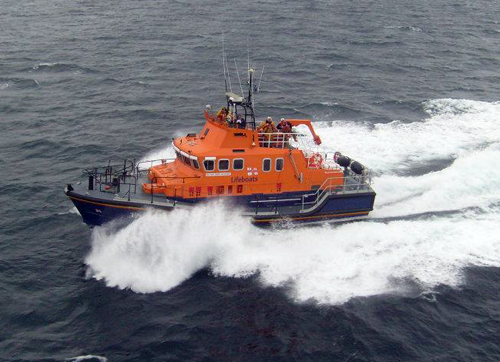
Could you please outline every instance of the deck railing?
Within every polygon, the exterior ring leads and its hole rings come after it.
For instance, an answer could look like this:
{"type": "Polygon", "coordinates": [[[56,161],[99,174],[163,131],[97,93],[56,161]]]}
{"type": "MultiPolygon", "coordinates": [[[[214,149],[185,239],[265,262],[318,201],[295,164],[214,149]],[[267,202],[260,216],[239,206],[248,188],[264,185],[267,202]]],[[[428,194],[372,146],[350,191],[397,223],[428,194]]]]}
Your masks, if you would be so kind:
{"type": "Polygon", "coordinates": [[[320,168],[329,170],[340,169],[338,165],[334,160],[334,152],[316,144],[310,136],[306,134],[296,132],[286,133],[279,132],[273,133],[264,133],[260,132],[258,135],[260,147],[284,149],[297,149],[301,150],[306,160],[307,168],[320,168]]]}
{"type": "Polygon", "coordinates": [[[255,215],[272,213],[277,214],[289,207],[294,207],[300,212],[306,212],[312,210],[323,202],[326,197],[334,194],[363,192],[371,190],[371,175],[368,171],[361,175],[354,174],[353,172],[348,170],[346,176],[334,177],[326,179],[320,187],[314,192],[304,194],[295,197],[279,195],[271,198],[259,199],[257,198],[249,203],[255,207],[255,215]]]}
{"type": "MultiPolygon", "coordinates": [[[[98,190],[101,192],[109,192],[118,193],[123,192],[123,196],[130,200],[132,194],[137,194],[138,179],[146,176],[150,167],[161,164],[173,161],[175,159],[161,159],[142,161],[136,163],[135,159],[130,161],[126,159],[120,164],[112,164],[110,160],[107,166],[97,167],[90,169],[84,169],[82,172],[88,176],[88,190],[98,190]]],[[[152,191],[152,203],[154,197],[152,191]]]]}
{"type": "Polygon", "coordinates": [[[370,171],[366,171],[360,175],[353,173],[352,171],[346,170],[344,176],[327,178],[315,193],[307,194],[302,195],[302,212],[312,209],[322,202],[326,197],[336,193],[355,192],[361,192],[370,190],[372,181],[370,171]]]}

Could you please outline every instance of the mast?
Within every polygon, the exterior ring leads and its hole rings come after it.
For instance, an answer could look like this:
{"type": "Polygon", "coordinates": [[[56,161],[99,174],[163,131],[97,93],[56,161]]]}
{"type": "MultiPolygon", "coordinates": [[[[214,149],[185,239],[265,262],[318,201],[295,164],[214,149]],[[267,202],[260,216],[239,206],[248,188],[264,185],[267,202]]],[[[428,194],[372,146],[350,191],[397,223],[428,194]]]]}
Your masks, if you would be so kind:
{"type": "Polygon", "coordinates": [[[248,85],[248,95],[246,99],[244,100],[245,116],[246,121],[247,119],[247,124],[251,125],[251,129],[256,129],[256,125],[255,116],[253,105],[253,79],[254,69],[249,68],[248,71],[249,84],[248,85]],[[250,122],[248,121],[247,116],[250,116],[250,122]]]}
{"type": "MultiPolygon", "coordinates": [[[[258,88],[254,84],[254,76],[255,70],[250,67],[250,58],[247,44],[248,60],[247,81],[248,91],[246,98],[241,84],[241,79],[238,70],[236,60],[234,60],[236,70],[242,93],[241,96],[237,94],[233,93],[226,54],[224,44],[224,37],[223,39],[222,60],[225,86],[227,103],[227,108],[231,110],[235,116],[238,110],[238,107],[242,107],[244,111],[244,118],[248,128],[256,130],[256,122],[254,108],[254,93],[258,92],[258,88]]],[[[262,78],[262,72],[261,74],[261,80],[262,78]]]]}
{"type": "Polygon", "coordinates": [[[226,61],[225,50],[224,37],[224,33],[222,36],[222,61],[224,78],[225,88],[226,94],[228,91],[227,77],[226,70],[226,61]]]}

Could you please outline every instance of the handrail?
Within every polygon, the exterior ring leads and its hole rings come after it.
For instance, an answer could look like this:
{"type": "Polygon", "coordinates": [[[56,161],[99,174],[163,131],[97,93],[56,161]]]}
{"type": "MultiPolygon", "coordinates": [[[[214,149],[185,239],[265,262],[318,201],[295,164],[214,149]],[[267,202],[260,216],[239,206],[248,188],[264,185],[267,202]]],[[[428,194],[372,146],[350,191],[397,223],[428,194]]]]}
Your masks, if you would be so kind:
{"type": "MultiPolygon", "coordinates": [[[[146,177],[141,173],[150,169],[148,168],[143,170],[139,167],[143,164],[149,163],[151,168],[155,162],[166,163],[176,159],[169,158],[164,159],[146,160],[136,164],[135,160],[124,160],[123,164],[109,164],[103,167],[83,170],[89,177],[89,190],[92,190],[99,185],[99,191],[103,191],[101,187],[105,186],[105,191],[115,193],[120,193],[120,187],[124,187],[128,186],[128,191],[124,191],[121,195],[130,201],[132,192],[137,195],[137,185],[139,178],[146,177]]],[[[301,208],[301,212],[305,212],[312,209],[322,202],[325,198],[333,193],[349,191],[359,191],[368,190],[371,183],[371,174],[369,170],[365,168],[362,174],[356,174],[348,169],[344,169],[344,174],[341,176],[331,177],[327,178],[315,192],[307,193],[301,195],[294,198],[281,198],[278,196],[272,199],[255,201],[256,205],[256,213],[258,213],[259,203],[266,204],[275,203],[275,211],[277,212],[279,203],[287,201],[300,201],[294,205],[301,208]],[[342,182],[333,182],[337,180],[342,180],[342,182]]],[[[194,176],[154,176],[151,180],[151,203],[154,203],[155,195],[155,188],[161,188],[164,186],[158,185],[158,181],[163,179],[172,180],[182,180],[174,190],[174,204],[179,190],[183,196],[185,189],[185,181],[188,179],[198,179],[202,176],[196,175],[194,176]]],[[[294,167],[295,175],[302,183],[302,174],[298,173],[298,170],[290,148],[288,154],[294,167]]],[[[275,182],[270,182],[265,184],[271,185],[275,182]]]]}
{"type": "Polygon", "coordinates": [[[259,143],[260,147],[279,148],[290,148],[290,138],[296,141],[298,137],[306,137],[306,135],[301,133],[295,132],[290,132],[286,133],[282,132],[275,132],[271,133],[265,132],[258,132],[257,134],[259,139],[259,143]]]}
{"type": "MultiPolygon", "coordinates": [[[[197,176],[199,175],[195,176],[156,176],[151,180],[164,179],[181,179],[183,180],[183,184],[185,179],[201,178],[201,176],[197,176]]],[[[157,183],[156,181],[155,183],[157,183]]]]}
{"type": "Polygon", "coordinates": [[[318,189],[315,193],[311,194],[302,195],[302,212],[306,211],[305,205],[313,204],[313,206],[309,209],[313,208],[323,200],[327,196],[331,195],[335,191],[340,192],[358,190],[368,189],[371,183],[371,177],[369,173],[362,175],[346,175],[342,177],[334,177],[326,179],[323,183],[318,189]],[[336,179],[343,179],[344,182],[341,184],[337,183],[332,185],[332,181],[336,179]],[[314,197],[314,201],[304,201],[309,197],[314,197]]]}
{"type": "MultiPolygon", "coordinates": [[[[313,192],[295,196],[288,196],[276,195],[273,197],[267,197],[261,200],[257,195],[249,203],[254,205],[255,209],[255,215],[272,212],[271,213],[279,214],[279,208],[286,203],[292,202],[296,207],[300,208],[300,212],[306,212],[323,202],[324,199],[335,192],[349,191],[349,188],[352,187],[357,190],[368,189],[370,182],[369,177],[365,175],[363,182],[363,177],[356,177],[353,175],[348,175],[350,176],[331,177],[325,180],[318,189],[313,192]],[[339,183],[333,182],[336,180],[347,180],[346,182],[339,183]],[[314,205],[312,206],[308,208],[309,205],[314,205]]],[[[289,205],[285,205],[287,208],[289,205]]]]}
{"type": "Polygon", "coordinates": [[[146,160],[138,162],[135,168],[138,174],[139,172],[150,170],[148,169],[154,166],[152,165],[156,162],[160,162],[160,164],[168,163],[173,161],[177,158],[161,158],[163,159],[146,160]],[[140,164],[150,163],[149,168],[144,169],[140,169],[140,164]]]}
{"type": "Polygon", "coordinates": [[[112,192],[120,192],[120,186],[127,185],[129,186],[129,190],[124,195],[129,197],[132,192],[132,187],[135,194],[137,193],[137,184],[139,177],[143,177],[143,171],[147,171],[149,169],[141,169],[139,165],[146,163],[150,163],[151,167],[155,162],[160,162],[164,163],[174,159],[162,159],[142,161],[136,164],[135,159],[131,160],[126,159],[120,164],[111,164],[110,160],[107,166],[95,167],[91,169],[83,169],[82,172],[89,176],[89,186],[92,182],[92,189],[98,185],[99,185],[99,191],[103,191],[101,186],[105,185],[109,189],[113,187],[112,192]]]}

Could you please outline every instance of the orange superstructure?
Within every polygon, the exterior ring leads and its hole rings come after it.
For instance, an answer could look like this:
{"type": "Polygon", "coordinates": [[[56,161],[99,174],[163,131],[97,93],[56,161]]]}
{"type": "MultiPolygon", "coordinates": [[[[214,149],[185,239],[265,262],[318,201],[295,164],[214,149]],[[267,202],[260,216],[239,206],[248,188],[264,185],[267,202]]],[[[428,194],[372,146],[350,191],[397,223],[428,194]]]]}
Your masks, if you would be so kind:
{"type": "MultiPolygon", "coordinates": [[[[337,167],[324,167],[324,155],[317,153],[308,156],[304,151],[290,145],[291,134],[279,133],[270,134],[271,141],[264,140],[257,130],[235,128],[225,123],[219,122],[216,118],[205,111],[206,124],[199,134],[192,134],[173,140],[173,145],[177,156],[174,161],[151,167],[148,176],[150,183],[143,183],[143,191],[147,193],[163,194],[167,197],[190,199],[224,196],[250,196],[256,194],[278,194],[286,192],[301,192],[320,187],[327,178],[341,185],[343,184],[343,171],[337,167]]],[[[310,120],[287,119],[293,126],[306,125],[310,130],[313,138],[317,144],[322,143],[315,133],[310,120]]]]}

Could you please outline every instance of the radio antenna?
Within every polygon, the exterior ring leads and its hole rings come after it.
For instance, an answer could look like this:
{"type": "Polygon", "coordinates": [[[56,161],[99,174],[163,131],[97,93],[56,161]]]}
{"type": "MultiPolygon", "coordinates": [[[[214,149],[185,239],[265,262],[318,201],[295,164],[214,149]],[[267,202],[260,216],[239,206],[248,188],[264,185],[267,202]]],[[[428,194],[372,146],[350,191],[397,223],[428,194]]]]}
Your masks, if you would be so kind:
{"type": "Polygon", "coordinates": [[[236,59],[234,59],[235,67],[237,73],[239,84],[240,86],[242,96],[244,94],[242,86],[240,77],[237,65],[236,59]]]}
{"type": "Polygon", "coordinates": [[[262,70],[262,72],[261,73],[259,82],[257,88],[257,92],[261,91],[260,90],[260,87],[261,83],[264,70],[265,66],[264,64],[262,70]]]}
{"type": "Polygon", "coordinates": [[[229,88],[232,93],[232,86],[230,76],[225,50],[224,33],[223,34],[223,59],[223,64],[225,81],[226,94],[228,90],[228,82],[229,84],[229,88]]]}
{"type": "MultiPolygon", "coordinates": [[[[247,69],[250,70],[250,59],[249,50],[249,46],[248,35],[246,40],[247,54],[247,61],[248,59],[247,69]]],[[[249,80],[249,73],[247,73],[247,81],[249,82],[250,78],[249,80]]]]}
{"type": "Polygon", "coordinates": [[[224,37],[224,33],[222,33],[222,58],[223,70],[224,78],[225,88],[226,94],[228,91],[227,76],[226,72],[225,55],[225,46],[224,37]]]}

